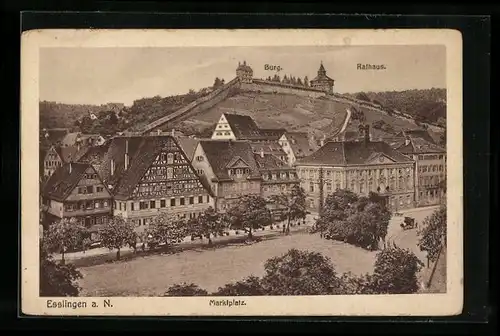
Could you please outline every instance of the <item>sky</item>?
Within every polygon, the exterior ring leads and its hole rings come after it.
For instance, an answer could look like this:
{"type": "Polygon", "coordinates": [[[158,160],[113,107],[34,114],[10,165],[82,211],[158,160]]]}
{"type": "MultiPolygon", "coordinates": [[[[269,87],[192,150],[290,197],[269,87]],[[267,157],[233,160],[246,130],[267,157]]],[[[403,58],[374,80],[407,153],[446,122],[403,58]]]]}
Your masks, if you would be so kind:
{"type": "Polygon", "coordinates": [[[245,60],[253,69],[255,78],[265,78],[275,74],[314,78],[322,61],[327,71],[327,75],[335,80],[334,92],[347,93],[366,91],[385,91],[413,89],[446,88],[446,55],[444,46],[414,46],[330,46],[312,47],[308,46],[274,47],[200,47],[140,48],[44,48],[40,50],[40,76],[39,99],[74,104],[90,104],[123,103],[130,106],[134,100],[145,97],[164,96],[187,93],[191,89],[196,90],[213,85],[215,77],[224,78],[226,82],[234,78],[237,65],[245,60]],[[364,64],[385,65],[386,70],[357,70],[358,63],[364,64]],[[265,70],[266,64],[280,66],[282,71],[265,70]]]}

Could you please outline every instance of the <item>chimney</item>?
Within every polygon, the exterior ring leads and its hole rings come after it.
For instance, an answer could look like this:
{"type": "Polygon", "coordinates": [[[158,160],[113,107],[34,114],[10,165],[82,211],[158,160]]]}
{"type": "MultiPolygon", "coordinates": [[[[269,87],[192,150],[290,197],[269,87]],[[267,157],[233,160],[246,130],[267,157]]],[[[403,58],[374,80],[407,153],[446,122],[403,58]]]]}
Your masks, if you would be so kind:
{"type": "Polygon", "coordinates": [[[114,175],[115,167],[115,163],[114,159],[111,159],[110,164],[110,175],[112,176],[114,175]]]}
{"type": "Polygon", "coordinates": [[[261,148],[260,153],[261,158],[264,158],[264,152],[263,148],[261,148]]]}
{"type": "Polygon", "coordinates": [[[126,139],[125,143],[124,166],[124,170],[127,170],[128,168],[129,162],[128,145],[128,139],[126,139]]]}
{"type": "Polygon", "coordinates": [[[175,129],[172,129],[171,132],[171,136],[174,137],[175,135],[175,129]]]}
{"type": "Polygon", "coordinates": [[[69,174],[73,173],[72,172],[72,160],[70,160],[69,165],[69,174]]]}

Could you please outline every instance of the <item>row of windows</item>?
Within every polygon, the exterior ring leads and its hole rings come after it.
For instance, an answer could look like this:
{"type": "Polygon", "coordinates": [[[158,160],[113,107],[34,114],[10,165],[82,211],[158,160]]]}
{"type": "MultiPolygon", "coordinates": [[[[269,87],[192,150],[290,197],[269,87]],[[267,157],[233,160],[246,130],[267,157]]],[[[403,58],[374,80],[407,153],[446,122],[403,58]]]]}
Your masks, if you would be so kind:
{"type": "Polygon", "coordinates": [[[273,180],[282,179],[286,180],[290,179],[294,179],[296,176],[294,172],[281,172],[279,175],[275,173],[270,173],[262,174],[262,178],[265,180],[273,180]]]}
{"type": "Polygon", "coordinates": [[[437,155],[429,154],[425,155],[425,154],[423,155],[418,155],[418,160],[442,160],[444,157],[444,155],[437,155]]]}
{"type": "Polygon", "coordinates": [[[282,184],[280,185],[264,186],[263,189],[264,192],[269,192],[267,191],[273,192],[273,191],[277,192],[282,191],[280,192],[285,192],[292,189],[294,185],[292,184],[282,184]]]}
{"type": "Polygon", "coordinates": [[[423,186],[437,185],[440,183],[441,179],[437,176],[425,176],[419,178],[419,184],[423,186]]]}
{"type": "MultiPolygon", "coordinates": [[[[144,201],[140,201],[137,205],[134,201],[129,203],[130,207],[130,211],[149,209],[164,208],[167,206],[167,200],[162,199],[158,201],[156,200],[144,201]]],[[[199,204],[204,202],[209,203],[210,201],[210,196],[207,195],[206,197],[200,195],[196,197],[192,196],[187,198],[182,197],[178,199],[174,198],[171,198],[168,203],[171,207],[178,206],[183,206],[187,204],[199,204]]],[[[127,211],[127,202],[115,201],[115,209],[122,211],[127,211]]]]}
{"type": "Polygon", "coordinates": [[[444,168],[443,165],[431,165],[427,166],[420,166],[419,169],[419,173],[434,172],[443,172],[444,168]]]}
{"type": "Polygon", "coordinates": [[[227,131],[225,132],[216,132],[216,135],[219,136],[225,135],[227,136],[231,135],[231,133],[227,131]]]}
{"type": "Polygon", "coordinates": [[[444,194],[444,191],[442,194],[440,190],[429,190],[427,191],[420,191],[419,196],[420,196],[420,200],[424,200],[424,198],[438,198],[444,194]]]}
{"type": "MultiPolygon", "coordinates": [[[[381,184],[377,184],[372,180],[368,180],[366,184],[363,180],[359,183],[351,181],[349,190],[354,191],[358,189],[360,193],[364,193],[367,191],[375,191],[379,192],[382,190],[388,191],[393,190],[408,190],[413,188],[412,179],[410,178],[400,178],[398,184],[396,179],[392,178],[389,182],[389,185],[381,184]]],[[[309,182],[309,192],[314,192],[318,186],[313,182],[309,182]]],[[[326,182],[325,187],[327,191],[331,191],[334,185],[330,182],[326,182]]],[[[335,185],[335,189],[341,189],[341,184],[337,182],[335,185]]]]}
{"type": "Polygon", "coordinates": [[[248,175],[250,173],[250,169],[246,168],[238,168],[236,169],[228,169],[228,175],[230,176],[232,176],[237,175],[235,176],[240,177],[244,174],[248,175]]]}
{"type": "MultiPolygon", "coordinates": [[[[345,173],[350,177],[361,176],[359,177],[368,176],[395,176],[397,173],[399,176],[404,175],[408,175],[412,173],[410,167],[396,169],[396,168],[371,169],[355,170],[350,170],[345,173]]],[[[298,169],[298,174],[300,178],[319,178],[320,174],[319,169],[298,169]]],[[[338,178],[342,178],[342,173],[343,172],[329,169],[327,170],[323,170],[323,175],[327,177],[338,178]]]]}
{"type": "Polygon", "coordinates": [[[156,162],[171,164],[176,163],[183,163],[185,162],[181,153],[170,153],[164,154],[166,153],[162,153],[157,157],[156,162]]]}
{"type": "MultiPolygon", "coordinates": [[[[154,217],[150,217],[152,218],[132,219],[131,222],[137,227],[142,226],[146,226],[152,223],[154,217]]],[[[203,212],[194,212],[186,214],[188,213],[177,214],[176,217],[178,219],[190,219],[199,217],[202,213],[203,212]]]]}
{"type": "Polygon", "coordinates": [[[89,174],[84,174],[83,177],[83,179],[97,179],[97,174],[93,173],[87,173],[89,174]]]}
{"type": "Polygon", "coordinates": [[[82,187],[78,187],[78,194],[86,194],[99,193],[104,191],[104,187],[102,186],[84,186],[82,187]]]}
{"type": "Polygon", "coordinates": [[[62,165],[61,161],[45,161],[45,167],[50,168],[54,167],[58,167],[62,165]]]}
{"type": "Polygon", "coordinates": [[[108,200],[88,200],[86,201],[81,201],[77,202],[65,203],[64,208],[64,210],[69,212],[73,211],[82,210],[89,210],[96,209],[105,208],[109,207],[109,203],[108,200]]]}

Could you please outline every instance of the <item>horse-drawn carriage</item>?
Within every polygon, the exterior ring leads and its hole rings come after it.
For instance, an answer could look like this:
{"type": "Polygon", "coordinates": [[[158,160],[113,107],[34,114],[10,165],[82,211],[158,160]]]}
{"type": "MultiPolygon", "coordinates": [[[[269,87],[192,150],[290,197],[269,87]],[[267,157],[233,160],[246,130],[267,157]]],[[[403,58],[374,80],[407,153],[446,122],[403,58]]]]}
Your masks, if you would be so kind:
{"type": "Polygon", "coordinates": [[[405,217],[403,223],[400,224],[401,228],[404,230],[412,229],[417,227],[417,223],[415,219],[411,217],[405,217]]]}

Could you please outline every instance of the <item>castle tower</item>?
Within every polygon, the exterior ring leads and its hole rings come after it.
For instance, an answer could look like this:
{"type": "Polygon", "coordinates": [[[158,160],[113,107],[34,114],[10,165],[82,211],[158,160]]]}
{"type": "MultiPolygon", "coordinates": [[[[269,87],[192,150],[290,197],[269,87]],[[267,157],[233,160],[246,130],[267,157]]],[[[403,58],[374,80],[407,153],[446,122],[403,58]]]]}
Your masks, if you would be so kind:
{"type": "Polygon", "coordinates": [[[328,93],[333,93],[334,80],[327,76],[326,71],[324,67],[322,61],[319,68],[319,69],[315,78],[310,81],[310,86],[313,88],[318,89],[324,91],[328,93]]]}
{"type": "Polygon", "coordinates": [[[239,61],[238,66],[236,70],[236,75],[240,80],[243,83],[252,83],[253,77],[253,69],[245,63],[247,62],[245,61],[244,60],[242,65],[239,61]]]}

